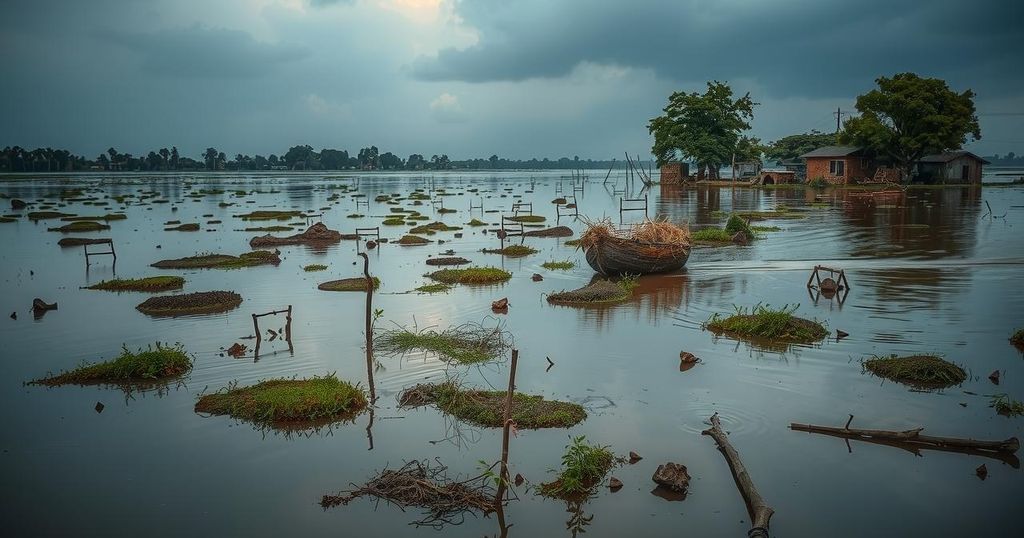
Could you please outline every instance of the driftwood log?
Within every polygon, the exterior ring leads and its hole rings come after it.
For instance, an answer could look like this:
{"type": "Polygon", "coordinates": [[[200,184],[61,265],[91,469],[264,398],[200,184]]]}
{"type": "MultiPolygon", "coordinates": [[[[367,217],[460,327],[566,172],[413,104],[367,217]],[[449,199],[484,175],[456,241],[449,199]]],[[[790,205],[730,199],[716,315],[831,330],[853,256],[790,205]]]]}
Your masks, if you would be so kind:
{"type": "Polygon", "coordinates": [[[929,449],[992,457],[1008,463],[1015,468],[1019,467],[1019,461],[1014,454],[1019,450],[1020,443],[1016,437],[993,441],[922,435],[924,428],[896,431],[849,428],[854,416],[850,415],[845,427],[834,427],[795,423],[789,424],[792,430],[831,435],[849,439],[888,445],[904,449],[919,455],[917,449],[929,449]]]}
{"type": "Polygon", "coordinates": [[[757,490],[737,451],[730,443],[726,433],[721,428],[717,412],[710,417],[711,428],[704,430],[702,434],[711,436],[716,442],[720,450],[726,458],[738,487],[746,502],[753,526],[748,532],[749,538],[769,538],[769,523],[774,511],[761,496],[757,490]]]}

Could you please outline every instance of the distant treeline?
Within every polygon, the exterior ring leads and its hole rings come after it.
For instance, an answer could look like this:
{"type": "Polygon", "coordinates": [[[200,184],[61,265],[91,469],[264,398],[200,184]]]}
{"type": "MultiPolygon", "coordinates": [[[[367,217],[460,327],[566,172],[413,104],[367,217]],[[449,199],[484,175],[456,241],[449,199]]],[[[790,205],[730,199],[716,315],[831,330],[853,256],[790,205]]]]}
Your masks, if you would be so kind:
{"type": "Polygon", "coordinates": [[[356,155],[350,155],[347,150],[325,149],[317,151],[308,145],[292,146],[281,155],[271,154],[267,156],[237,154],[232,158],[212,147],[208,148],[196,159],[181,155],[176,147],[156,149],[143,156],[119,152],[113,147],[93,158],[73,154],[66,150],[47,148],[28,149],[17,146],[4,148],[0,157],[0,172],[122,171],[174,171],[231,170],[235,171],[280,170],[438,170],[464,169],[487,170],[524,169],[607,169],[614,164],[621,169],[625,163],[621,161],[580,159],[564,157],[554,160],[549,159],[511,160],[493,155],[486,159],[451,160],[446,154],[425,157],[420,154],[412,154],[404,159],[390,152],[381,153],[376,146],[362,148],[356,155]]]}
{"type": "Polygon", "coordinates": [[[991,165],[998,166],[1024,166],[1024,155],[1018,156],[1014,152],[1010,152],[1001,157],[997,154],[989,156],[983,157],[986,160],[990,161],[991,165]]]}

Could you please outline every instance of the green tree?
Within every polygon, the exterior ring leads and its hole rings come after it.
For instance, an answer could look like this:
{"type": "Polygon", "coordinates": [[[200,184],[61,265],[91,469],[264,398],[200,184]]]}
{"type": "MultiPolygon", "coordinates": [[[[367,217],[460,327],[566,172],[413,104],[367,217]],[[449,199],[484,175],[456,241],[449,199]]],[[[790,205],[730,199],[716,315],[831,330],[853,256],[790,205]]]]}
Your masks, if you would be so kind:
{"type": "Polygon", "coordinates": [[[406,168],[413,170],[419,170],[424,168],[426,162],[424,158],[421,154],[411,154],[408,158],[406,162],[406,168]]]}
{"type": "Polygon", "coordinates": [[[218,154],[217,150],[212,147],[208,147],[203,154],[204,160],[208,169],[212,170],[216,170],[216,162],[218,154]]]}
{"type": "Polygon", "coordinates": [[[180,156],[178,150],[176,146],[172,146],[171,152],[170,163],[172,169],[177,170],[179,165],[180,156]]]}
{"type": "Polygon", "coordinates": [[[652,149],[659,166],[681,157],[696,162],[698,166],[698,178],[703,177],[705,168],[710,172],[710,178],[717,178],[720,166],[732,161],[742,132],[750,128],[749,122],[753,116],[753,108],[756,104],[748,94],[734,99],[732,89],[728,84],[717,81],[707,82],[707,89],[703,94],[697,93],[674,92],[669,98],[668,105],[663,109],[664,115],[651,119],[647,126],[655,140],[652,149]]]}
{"type": "Polygon", "coordinates": [[[977,140],[982,138],[974,103],[974,93],[969,89],[959,93],[950,89],[944,80],[932,78],[923,78],[913,73],[899,73],[890,78],[881,77],[876,80],[878,88],[858,97],[856,107],[861,115],[845,121],[839,141],[863,146],[872,153],[890,161],[904,172],[904,177],[909,179],[913,165],[925,155],[960,149],[970,138],[977,140]]]}
{"type": "Polygon", "coordinates": [[[767,158],[777,161],[782,161],[795,159],[801,155],[822,147],[833,145],[837,144],[837,135],[833,133],[823,133],[813,130],[808,133],[790,135],[770,143],[766,148],[765,153],[767,158]]]}

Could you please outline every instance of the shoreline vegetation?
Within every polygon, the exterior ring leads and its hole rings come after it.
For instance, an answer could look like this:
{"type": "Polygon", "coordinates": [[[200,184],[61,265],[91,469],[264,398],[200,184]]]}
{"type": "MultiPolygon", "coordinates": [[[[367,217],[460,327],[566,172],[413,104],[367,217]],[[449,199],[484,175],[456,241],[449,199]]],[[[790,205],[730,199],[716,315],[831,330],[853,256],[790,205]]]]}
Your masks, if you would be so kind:
{"type": "Polygon", "coordinates": [[[180,377],[192,370],[193,360],[185,351],[181,343],[168,347],[158,342],[144,350],[140,349],[134,352],[123,346],[121,355],[111,360],[89,364],[51,376],[30,381],[29,385],[58,386],[72,384],[77,385],[100,384],[122,384],[127,385],[162,381],[180,377]]]}

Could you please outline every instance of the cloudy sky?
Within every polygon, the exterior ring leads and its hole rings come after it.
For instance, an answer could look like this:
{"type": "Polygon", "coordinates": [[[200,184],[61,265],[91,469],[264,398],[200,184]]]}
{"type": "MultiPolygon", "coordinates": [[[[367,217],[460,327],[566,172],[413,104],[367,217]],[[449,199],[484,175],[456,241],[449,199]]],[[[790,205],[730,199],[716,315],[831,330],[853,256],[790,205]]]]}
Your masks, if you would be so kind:
{"type": "Polygon", "coordinates": [[[0,50],[4,51],[0,81],[0,145],[63,147],[93,156],[111,145],[134,154],[173,144],[192,157],[211,145],[230,155],[279,153],[295,143],[352,150],[371,144],[401,155],[446,153],[455,158],[497,155],[513,158],[572,156],[605,158],[650,150],[646,121],[658,114],[672,90],[700,90],[708,79],[724,80],[758,100],[753,133],[766,141],[799,131],[835,129],[834,109],[852,109],[856,95],[872,88],[874,78],[907,70],[947,79],[954,88],[975,90],[984,139],[970,148],[985,154],[1024,150],[1024,3],[1004,0],[665,0],[1,0],[0,5],[0,50]]]}

